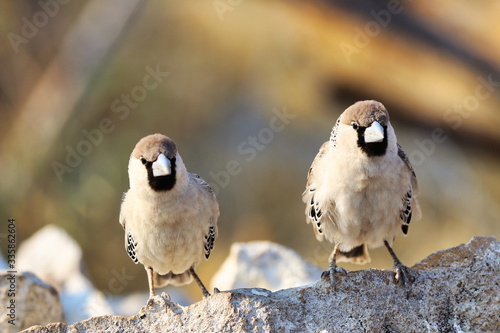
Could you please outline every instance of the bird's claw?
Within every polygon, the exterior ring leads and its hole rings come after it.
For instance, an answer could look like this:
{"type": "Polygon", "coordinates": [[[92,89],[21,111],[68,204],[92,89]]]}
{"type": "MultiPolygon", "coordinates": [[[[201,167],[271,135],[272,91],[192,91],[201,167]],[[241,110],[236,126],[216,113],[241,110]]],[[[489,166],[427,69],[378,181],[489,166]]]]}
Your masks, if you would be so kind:
{"type": "Polygon", "coordinates": [[[344,268],[335,265],[334,267],[330,267],[329,270],[323,271],[321,275],[321,280],[325,280],[328,278],[331,285],[336,289],[336,286],[335,275],[341,274],[346,276],[347,272],[344,268]]]}
{"type": "Polygon", "coordinates": [[[406,291],[406,297],[408,300],[411,289],[411,284],[415,281],[415,277],[414,273],[412,269],[402,264],[395,264],[395,281],[398,285],[403,287],[406,291]]]}
{"type": "Polygon", "coordinates": [[[201,289],[203,297],[204,298],[210,297],[211,295],[210,293],[201,282],[201,281],[200,282],[201,284],[199,285],[201,289]]]}
{"type": "MultiPolygon", "coordinates": [[[[160,296],[162,299],[164,303],[166,309],[168,308],[168,304],[166,300],[171,301],[171,298],[169,294],[165,292],[162,292],[160,296]]],[[[154,298],[158,295],[150,295],[150,296],[146,305],[148,307],[152,305],[154,303],[155,299],[154,298]]]]}
{"type": "Polygon", "coordinates": [[[218,288],[214,287],[214,289],[213,293],[216,294],[220,293],[220,290],[218,288]]]}
{"type": "Polygon", "coordinates": [[[163,298],[167,298],[170,302],[171,300],[171,299],[170,295],[166,292],[162,292],[161,297],[163,298]]]}
{"type": "Polygon", "coordinates": [[[334,278],[334,274],[331,274],[330,270],[325,270],[327,271],[323,271],[321,275],[321,279],[326,281],[330,282],[330,283],[336,290],[336,284],[334,278]]]}
{"type": "Polygon", "coordinates": [[[402,265],[395,265],[395,278],[396,282],[400,285],[408,285],[416,280],[412,269],[406,266],[402,265]]]}
{"type": "Polygon", "coordinates": [[[168,310],[170,306],[168,302],[167,303],[167,299],[170,303],[171,302],[171,298],[169,294],[165,292],[162,292],[161,296],[164,303],[165,308],[165,312],[168,313],[168,310]]]}
{"type": "Polygon", "coordinates": [[[340,267],[337,266],[335,269],[335,273],[338,274],[347,275],[347,271],[344,268],[340,267]]]}

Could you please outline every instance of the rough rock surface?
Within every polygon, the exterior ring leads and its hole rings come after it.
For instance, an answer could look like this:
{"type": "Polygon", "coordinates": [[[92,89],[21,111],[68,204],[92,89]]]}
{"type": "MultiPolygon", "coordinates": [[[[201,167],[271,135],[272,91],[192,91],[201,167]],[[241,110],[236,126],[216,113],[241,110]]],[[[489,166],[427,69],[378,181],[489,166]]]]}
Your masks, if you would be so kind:
{"type": "Polygon", "coordinates": [[[90,317],[112,313],[112,310],[103,294],[95,288],[82,271],[82,251],[78,244],[62,229],[54,225],[47,225],[20,244],[18,255],[19,269],[33,272],[41,279],[55,286],[60,293],[61,302],[68,322],[73,323],[90,317]]]}
{"type": "Polygon", "coordinates": [[[374,270],[354,271],[337,277],[337,291],[327,281],[319,281],[310,285],[273,292],[262,289],[243,289],[221,292],[188,307],[183,307],[157,296],[151,307],[143,308],[137,316],[129,317],[109,316],[95,317],[68,327],[64,324],[53,324],[43,327],[33,327],[26,332],[135,332],[186,331],[195,332],[206,331],[229,332],[245,331],[286,332],[469,332],[500,332],[500,242],[493,237],[475,237],[467,244],[436,252],[414,266],[415,278],[408,300],[405,291],[394,283],[394,272],[386,270],[374,270]]]}
{"type": "Polygon", "coordinates": [[[212,289],[217,286],[220,289],[231,289],[255,287],[264,288],[272,291],[301,286],[315,282],[321,274],[322,270],[306,261],[298,254],[294,251],[281,245],[267,241],[255,241],[246,243],[236,243],[232,244],[229,255],[220,268],[214,276],[211,282],[212,289]]]}
{"type": "Polygon", "coordinates": [[[53,322],[64,321],[63,311],[59,299],[57,291],[51,286],[43,282],[31,273],[14,274],[14,278],[6,271],[0,271],[0,301],[1,305],[0,314],[0,331],[5,333],[12,332],[16,332],[34,325],[41,325],[53,322]],[[11,306],[11,299],[15,300],[14,307],[11,306]],[[13,291],[15,294],[13,298],[9,294],[13,291]],[[8,322],[13,319],[14,326],[8,322]]]}

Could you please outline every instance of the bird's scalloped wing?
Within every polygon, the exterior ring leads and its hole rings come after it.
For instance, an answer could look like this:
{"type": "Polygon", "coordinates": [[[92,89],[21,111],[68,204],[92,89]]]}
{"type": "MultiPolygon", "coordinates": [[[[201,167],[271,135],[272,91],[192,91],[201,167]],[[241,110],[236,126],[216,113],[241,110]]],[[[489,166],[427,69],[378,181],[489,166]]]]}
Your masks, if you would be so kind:
{"type": "Polygon", "coordinates": [[[201,187],[205,194],[209,197],[211,209],[212,210],[211,214],[205,235],[205,240],[204,247],[205,253],[205,258],[208,259],[214,246],[215,241],[218,235],[217,221],[220,213],[219,210],[219,206],[215,194],[209,184],[202,179],[199,175],[190,172],[189,176],[195,183],[201,187]]]}
{"type": "Polygon", "coordinates": [[[418,192],[418,182],[413,168],[410,162],[408,157],[400,145],[398,143],[398,154],[408,168],[410,172],[411,182],[410,187],[402,199],[402,206],[400,212],[400,216],[402,223],[401,229],[405,235],[408,233],[408,229],[412,218],[413,207],[412,206],[412,202],[417,204],[416,200],[414,197],[418,192]]]}
{"type": "Polygon", "coordinates": [[[324,203],[318,200],[317,195],[317,191],[319,184],[316,180],[315,169],[324,156],[331,147],[329,142],[325,142],[321,147],[312,164],[308,172],[306,187],[302,197],[304,202],[306,205],[306,221],[313,224],[315,234],[318,240],[322,240],[324,238],[322,224],[325,218],[325,213],[323,207],[324,203]]]}

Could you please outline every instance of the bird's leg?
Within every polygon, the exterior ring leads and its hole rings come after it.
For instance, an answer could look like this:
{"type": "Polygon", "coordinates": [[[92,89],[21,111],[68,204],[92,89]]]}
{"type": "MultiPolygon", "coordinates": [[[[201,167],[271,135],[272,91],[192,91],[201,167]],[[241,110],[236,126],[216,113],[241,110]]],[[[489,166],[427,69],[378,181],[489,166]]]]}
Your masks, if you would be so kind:
{"type": "Polygon", "coordinates": [[[195,272],[192,266],[189,270],[190,273],[193,277],[199,286],[202,292],[203,296],[204,297],[208,297],[212,295],[208,292],[208,291],[204,285],[201,280],[195,272]]]}
{"type": "Polygon", "coordinates": [[[404,265],[398,258],[389,244],[385,239],[384,244],[387,248],[393,260],[394,264],[395,275],[396,283],[403,285],[406,289],[407,293],[407,298],[409,297],[410,285],[415,279],[413,272],[410,268],[404,265]]]}
{"type": "Polygon", "coordinates": [[[345,274],[346,272],[343,268],[339,268],[336,263],[336,257],[339,251],[340,251],[339,246],[340,245],[336,244],[332,256],[332,260],[330,261],[329,268],[328,270],[323,272],[321,276],[322,279],[327,278],[329,275],[331,285],[335,287],[336,286],[335,279],[334,277],[335,273],[341,273],[345,274]]]}
{"type": "Polygon", "coordinates": [[[154,274],[153,269],[150,267],[146,269],[148,277],[149,288],[150,294],[147,304],[149,307],[153,302],[153,298],[156,294],[155,293],[154,284],[154,280],[153,278],[154,274]]]}
{"type": "MultiPolygon", "coordinates": [[[[154,302],[153,297],[156,296],[154,285],[154,272],[153,268],[150,267],[146,269],[148,277],[148,279],[150,294],[147,304],[147,306],[149,306],[154,302]]],[[[165,298],[168,298],[169,301],[171,301],[171,298],[169,294],[165,292],[164,291],[161,295],[165,303],[165,307],[167,308],[167,303],[165,302],[165,298]]]]}

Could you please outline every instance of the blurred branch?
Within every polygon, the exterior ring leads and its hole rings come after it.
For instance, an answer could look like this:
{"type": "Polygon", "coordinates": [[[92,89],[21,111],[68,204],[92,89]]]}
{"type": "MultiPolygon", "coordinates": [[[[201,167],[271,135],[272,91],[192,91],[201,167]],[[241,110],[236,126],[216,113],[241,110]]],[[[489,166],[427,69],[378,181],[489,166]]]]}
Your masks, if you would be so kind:
{"type": "MultiPolygon", "coordinates": [[[[396,15],[391,15],[388,21],[391,30],[406,34],[433,48],[447,52],[457,58],[484,75],[488,75],[492,74],[496,79],[500,78],[500,71],[496,65],[483,58],[479,55],[473,53],[468,45],[460,42],[460,35],[458,34],[452,36],[443,34],[433,29],[434,23],[430,26],[421,20],[416,14],[414,10],[400,12],[396,15]]],[[[388,2],[384,0],[356,1],[344,0],[329,0],[328,2],[333,6],[338,6],[346,9],[369,20],[374,20],[373,12],[378,13],[387,12],[388,2]]]]}
{"type": "Polygon", "coordinates": [[[78,20],[66,35],[58,53],[37,84],[21,109],[18,116],[14,118],[13,123],[1,144],[0,157],[0,172],[3,176],[4,191],[9,191],[15,188],[17,196],[22,198],[32,182],[30,177],[56,141],[66,121],[74,110],[75,106],[88,88],[92,78],[98,74],[98,70],[122,35],[127,32],[134,14],[138,12],[145,2],[138,0],[118,0],[104,1],[93,0],[84,9],[78,20]]]}

